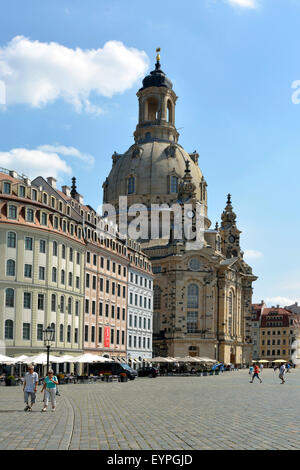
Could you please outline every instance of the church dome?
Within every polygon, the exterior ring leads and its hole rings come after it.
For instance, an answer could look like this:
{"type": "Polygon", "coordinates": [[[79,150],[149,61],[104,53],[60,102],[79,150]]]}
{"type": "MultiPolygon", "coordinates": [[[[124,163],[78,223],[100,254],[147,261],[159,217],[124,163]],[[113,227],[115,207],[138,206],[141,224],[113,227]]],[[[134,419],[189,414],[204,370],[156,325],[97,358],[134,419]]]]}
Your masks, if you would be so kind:
{"type": "Polygon", "coordinates": [[[131,146],[125,154],[113,154],[113,166],[109,175],[104,184],[104,202],[117,203],[119,196],[126,195],[130,198],[134,199],[134,202],[155,203],[159,197],[160,202],[177,201],[178,187],[184,176],[186,165],[186,161],[190,161],[190,167],[192,180],[196,188],[196,196],[198,200],[202,200],[201,189],[201,185],[203,182],[203,175],[197,163],[198,153],[188,154],[178,143],[162,142],[153,139],[151,142],[145,142],[131,146]]]}
{"type": "Polygon", "coordinates": [[[172,90],[173,86],[173,85],[171,81],[161,69],[160,63],[158,61],[155,66],[155,70],[151,71],[149,75],[146,76],[143,80],[143,86],[140,90],[140,91],[150,87],[166,87],[172,90]]]}

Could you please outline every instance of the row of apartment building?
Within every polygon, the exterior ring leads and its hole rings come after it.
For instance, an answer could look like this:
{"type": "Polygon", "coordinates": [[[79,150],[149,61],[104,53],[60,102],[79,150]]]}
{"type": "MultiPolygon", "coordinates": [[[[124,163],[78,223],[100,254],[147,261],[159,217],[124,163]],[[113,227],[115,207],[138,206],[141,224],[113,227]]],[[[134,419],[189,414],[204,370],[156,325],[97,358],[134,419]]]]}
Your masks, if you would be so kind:
{"type": "Polygon", "coordinates": [[[267,308],[265,301],[252,305],[252,341],[253,349],[252,354],[254,360],[264,359],[270,361],[274,361],[280,359],[287,361],[293,361],[293,355],[297,349],[296,341],[299,337],[300,317],[297,304],[292,305],[282,308],[278,305],[267,308]]]}
{"type": "Polygon", "coordinates": [[[77,355],[87,352],[105,354],[110,357],[128,359],[136,366],[146,358],[152,357],[153,305],[153,278],[151,264],[148,257],[141,251],[140,244],[132,240],[120,238],[117,227],[102,217],[90,206],[84,204],[82,195],[77,192],[75,177],[71,187],[63,186],[61,191],[56,188],[56,179],[39,177],[31,181],[14,171],[0,169],[0,341],[4,341],[7,355],[36,354],[44,349],[43,330],[50,325],[55,331],[55,339],[50,350],[54,353],[77,355]]]}

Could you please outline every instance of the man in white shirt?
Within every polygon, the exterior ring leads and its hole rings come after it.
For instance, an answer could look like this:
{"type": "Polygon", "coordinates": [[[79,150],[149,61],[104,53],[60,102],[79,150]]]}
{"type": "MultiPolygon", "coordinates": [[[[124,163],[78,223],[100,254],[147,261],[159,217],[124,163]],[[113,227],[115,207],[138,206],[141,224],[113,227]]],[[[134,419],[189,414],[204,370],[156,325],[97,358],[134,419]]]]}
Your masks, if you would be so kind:
{"type": "Polygon", "coordinates": [[[28,365],[28,371],[25,375],[23,388],[24,394],[24,401],[26,405],[24,411],[32,411],[32,407],[36,400],[36,396],[38,381],[38,375],[35,371],[34,373],[34,368],[32,365],[28,365]],[[30,398],[31,403],[29,406],[29,396],[30,398]]]}
{"type": "Polygon", "coordinates": [[[279,377],[281,380],[281,384],[284,384],[285,383],[284,376],[286,372],[286,368],[285,364],[282,364],[280,367],[279,377]]]}

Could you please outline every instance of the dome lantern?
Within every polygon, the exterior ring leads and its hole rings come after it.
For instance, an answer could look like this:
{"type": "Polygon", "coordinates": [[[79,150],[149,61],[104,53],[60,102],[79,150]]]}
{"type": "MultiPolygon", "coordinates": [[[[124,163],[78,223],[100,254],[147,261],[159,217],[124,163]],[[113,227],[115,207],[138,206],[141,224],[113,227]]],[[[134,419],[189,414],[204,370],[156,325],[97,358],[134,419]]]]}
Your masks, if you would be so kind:
{"type": "Polygon", "coordinates": [[[175,127],[175,108],[177,97],[173,90],[173,86],[171,81],[161,69],[160,56],[160,48],[156,49],[157,54],[156,59],[155,70],[151,71],[143,80],[143,87],[138,91],[137,95],[139,99],[139,121],[134,134],[136,143],[141,143],[156,140],[177,143],[179,135],[175,127]]]}

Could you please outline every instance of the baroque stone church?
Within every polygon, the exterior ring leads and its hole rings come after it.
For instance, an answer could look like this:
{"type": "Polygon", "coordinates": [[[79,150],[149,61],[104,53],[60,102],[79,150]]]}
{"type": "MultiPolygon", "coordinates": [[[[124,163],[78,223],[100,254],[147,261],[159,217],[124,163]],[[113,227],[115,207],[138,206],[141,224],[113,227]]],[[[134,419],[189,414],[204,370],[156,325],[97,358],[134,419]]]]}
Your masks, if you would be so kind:
{"type": "Polygon", "coordinates": [[[143,203],[150,210],[151,204],[191,203],[194,207],[200,202],[204,210],[204,245],[199,249],[187,249],[187,241],[183,236],[180,240],[172,238],[172,230],[169,238],[140,240],[144,250],[151,258],[154,273],[153,354],[163,356],[204,356],[235,364],[249,363],[251,359],[251,321],[252,283],[258,278],[252,274],[252,269],[244,260],[240,245],[240,234],[231,202],[231,196],[227,195],[227,204],[221,216],[221,225],[212,229],[207,214],[207,185],[198,163],[198,152],[187,153],[178,142],[179,134],[175,126],[175,110],[177,98],[171,81],[162,70],[158,53],[155,68],[143,81],[143,86],[137,93],[139,104],[139,118],[134,135],[135,143],[123,154],[114,153],[112,157],[112,170],[103,185],[103,202],[113,204],[118,213],[120,196],[127,196],[128,207],[136,203],[143,203]]]}

